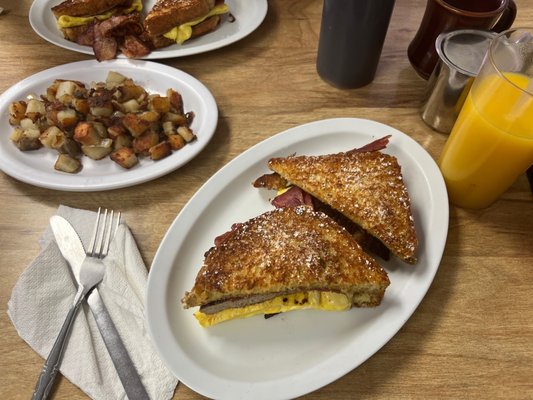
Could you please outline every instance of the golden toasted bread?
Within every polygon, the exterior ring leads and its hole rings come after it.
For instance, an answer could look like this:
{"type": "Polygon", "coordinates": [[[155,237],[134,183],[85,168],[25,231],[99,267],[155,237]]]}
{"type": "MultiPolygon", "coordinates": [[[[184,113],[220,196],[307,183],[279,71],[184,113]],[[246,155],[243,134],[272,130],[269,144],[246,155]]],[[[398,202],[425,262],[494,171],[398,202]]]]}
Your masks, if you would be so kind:
{"type": "Polygon", "coordinates": [[[208,252],[191,291],[186,293],[182,300],[185,308],[199,306],[202,313],[213,314],[229,308],[237,309],[267,301],[276,297],[298,293],[325,292],[342,295],[348,307],[369,307],[379,305],[389,282],[387,274],[372,257],[366,254],[348,232],[323,213],[317,212],[306,206],[282,208],[267,212],[240,224],[235,224],[231,231],[222,236],[208,252]]]}
{"type": "Polygon", "coordinates": [[[395,157],[378,151],[351,152],[317,156],[291,156],[283,158],[274,158],[268,161],[268,167],[292,184],[297,186],[344,215],[382,242],[393,254],[408,263],[416,263],[417,259],[416,254],[418,243],[411,210],[410,198],[402,176],[400,165],[395,157]]]}
{"type": "Polygon", "coordinates": [[[159,36],[169,31],[173,28],[177,26],[197,19],[203,17],[208,14],[215,4],[215,0],[159,0],[150,11],[147,15],[144,22],[146,29],[151,36],[159,36]]]}
{"type": "Polygon", "coordinates": [[[54,15],[57,18],[64,15],[73,17],[90,16],[100,14],[119,6],[125,6],[130,4],[132,0],[67,0],[51,8],[54,15]]]}

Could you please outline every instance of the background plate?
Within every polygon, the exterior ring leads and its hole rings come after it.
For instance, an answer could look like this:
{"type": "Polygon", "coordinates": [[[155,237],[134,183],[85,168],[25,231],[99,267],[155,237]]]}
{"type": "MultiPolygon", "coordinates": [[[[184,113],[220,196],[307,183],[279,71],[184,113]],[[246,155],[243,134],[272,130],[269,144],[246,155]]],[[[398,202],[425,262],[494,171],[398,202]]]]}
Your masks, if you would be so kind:
{"type": "MultiPolygon", "coordinates": [[[[223,16],[220,26],[214,31],[201,37],[186,42],[182,45],[172,45],[152,52],[143,59],[159,59],[179,57],[201,53],[227,46],[245,37],[254,31],[262,22],[266,15],[268,7],[267,0],[226,0],[235,21],[229,23],[227,14],[223,16]]],[[[80,53],[94,55],[92,48],[66,40],[56,26],[56,20],[50,8],[62,2],[62,0],[40,0],[33,2],[29,14],[29,21],[34,31],[45,40],[60,47],[80,53]]],[[[156,0],[143,1],[145,13],[152,8],[156,0]]],[[[117,58],[126,58],[121,53],[117,58]]]]}
{"type": "Polygon", "coordinates": [[[156,254],[150,271],[147,292],[147,316],[152,337],[160,355],[177,377],[189,387],[207,397],[221,399],[278,399],[293,398],[315,390],[337,379],[362,363],[384,345],[400,329],[417,307],[427,291],[439,266],[448,232],[448,201],[443,179],[434,161],[425,150],[412,139],[398,130],[373,121],[357,119],[329,119],[295,127],[261,142],[236,158],[214,175],[190,200],[171,225],[156,254]],[[381,264],[388,270],[391,283],[380,306],[372,309],[353,309],[346,312],[324,312],[309,310],[282,314],[267,320],[260,316],[220,324],[207,329],[201,327],[192,315],[195,310],[184,310],[179,302],[186,290],[190,290],[203,260],[203,254],[212,246],[214,238],[230,229],[232,223],[244,221],[273,208],[269,203],[273,192],[253,188],[251,184],[258,176],[268,172],[267,160],[274,156],[285,156],[295,153],[302,155],[316,155],[344,151],[361,146],[388,134],[392,135],[386,152],[398,158],[411,197],[415,223],[420,243],[419,262],[413,267],[395,259],[381,264]]]}
{"type": "Polygon", "coordinates": [[[0,136],[0,169],[16,179],[36,186],[67,191],[96,191],[120,188],[137,184],[159,177],[176,169],[188,162],[205,147],[215,132],[218,119],[218,112],[215,100],[209,90],[195,78],[177,69],[149,61],[133,60],[114,60],[101,63],[94,60],[89,60],[62,65],[38,73],[14,85],[0,96],[0,130],[5,133],[0,136]],[[82,160],[83,168],[78,174],[70,174],[54,170],[54,164],[57,158],[57,151],[42,148],[36,151],[22,152],[8,139],[13,128],[9,124],[9,104],[14,101],[26,99],[28,94],[43,94],[55,79],[74,79],[89,85],[92,81],[104,81],[111,70],[125,75],[144,87],[150,93],[158,93],[165,95],[167,89],[171,87],[182,94],[185,111],[192,111],[196,114],[191,128],[197,134],[197,139],[171,155],[161,160],[153,161],[148,158],[140,158],[140,164],[127,171],[108,158],[96,161],[84,156],[82,160]]]}

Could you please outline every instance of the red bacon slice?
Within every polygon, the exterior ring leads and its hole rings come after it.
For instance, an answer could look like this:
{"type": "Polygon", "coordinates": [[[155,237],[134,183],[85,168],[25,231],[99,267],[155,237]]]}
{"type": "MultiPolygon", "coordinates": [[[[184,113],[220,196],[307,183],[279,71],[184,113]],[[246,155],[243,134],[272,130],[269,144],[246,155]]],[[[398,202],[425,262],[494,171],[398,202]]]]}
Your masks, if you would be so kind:
{"type": "Polygon", "coordinates": [[[388,145],[390,136],[392,135],[388,135],[376,140],[363,146],[363,147],[353,149],[345,153],[349,154],[366,152],[379,151],[383,149],[388,145]]]}
{"type": "Polygon", "coordinates": [[[102,37],[96,34],[95,39],[93,45],[93,50],[98,61],[110,60],[115,58],[118,50],[118,43],[114,38],[110,37],[102,37]]]}
{"type": "Polygon", "coordinates": [[[126,35],[120,47],[121,52],[128,58],[140,58],[145,56],[149,54],[151,50],[149,46],[147,45],[136,36],[130,35],[126,35]]]}
{"type": "Polygon", "coordinates": [[[271,202],[276,208],[295,207],[301,205],[305,205],[314,206],[313,201],[313,196],[296,186],[292,186],[292,187],[283,193],[275,197],[271,202]]]}

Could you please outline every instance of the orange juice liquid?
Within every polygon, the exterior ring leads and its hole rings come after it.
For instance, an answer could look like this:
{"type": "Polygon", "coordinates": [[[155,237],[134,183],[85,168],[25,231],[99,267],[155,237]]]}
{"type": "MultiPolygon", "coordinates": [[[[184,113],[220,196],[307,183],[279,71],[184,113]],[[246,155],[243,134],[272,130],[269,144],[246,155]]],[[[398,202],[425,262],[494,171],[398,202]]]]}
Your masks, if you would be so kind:
{"type": "Polygon", "coordinates": [[[454,204],[464,208],[479,209],[489,206],[533,163],[533,96],[520,90],[516,86],[524,89],[533,84],[528,77],[520,74],[506,73],[505,77],[512,82],[515,86],[496,74],[486,76],[480,80],[470,92],[445,146],[438,163],[445,180],[450,201],[454,204]]]}

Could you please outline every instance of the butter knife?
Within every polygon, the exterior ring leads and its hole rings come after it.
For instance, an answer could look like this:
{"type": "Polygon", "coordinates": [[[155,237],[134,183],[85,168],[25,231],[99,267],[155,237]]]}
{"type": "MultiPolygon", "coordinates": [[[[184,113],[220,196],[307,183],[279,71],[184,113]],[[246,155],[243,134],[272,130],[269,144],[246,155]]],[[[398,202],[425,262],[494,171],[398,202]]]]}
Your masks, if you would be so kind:
{"type": "MultiPolygon", "coordinates": [[[[107,349],[129,400],[147,400],[149,397],[136,369],[102,300],[97,287],[92,290],[87,299],[87,302],[92,312],[107,349]]],[[[52,230],[61,253],[68,263],[76,280],[78,280],[80,267],[86,255],[83,245],[76,231],[68,221],[60,216],[53,216],[50,220],[52,230]]]]}

